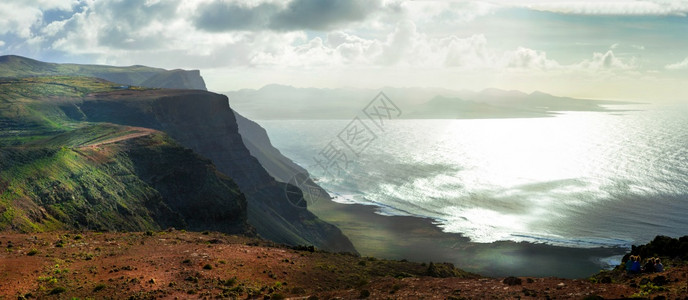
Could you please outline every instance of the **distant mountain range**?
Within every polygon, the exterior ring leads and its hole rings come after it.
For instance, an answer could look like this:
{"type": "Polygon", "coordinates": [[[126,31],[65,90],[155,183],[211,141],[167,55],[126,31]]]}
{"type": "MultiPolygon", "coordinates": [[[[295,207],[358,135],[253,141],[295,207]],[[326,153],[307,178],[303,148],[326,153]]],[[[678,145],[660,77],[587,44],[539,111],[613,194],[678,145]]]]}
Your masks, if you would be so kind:
{"type": "Polygon", "coordinates": [[[332,89],[298,88],[281,85],[268,85],[260,89],[245,89],[226,93],[233,108],[250,119],[349,119],[362,109],[382,90],[402,111],[400,118],[413,119],[457,119],[545,117],[564,111],[607,111],[606,105],[628,104],[628,102],[589,100],[555,96],[540,92],[527,93],[494,89],[487,89],[479,92],[461,91],[433,88],[398,88],[386,87],[379,90],[346,88],[332,89]]]}
{"type": "Polygon", "coordinates": [[[276,180],[254,156],[272,162],[273,175],[291,168],[302,171],[270,145],[264,130],[249,120],[236,117],[225,96],[207,92],[199,73],[179,70],[170,71],[139,66],[121,67],[49,64],[17,56],[0,56],[0,229],[25,232],[80,228],[103,230],[138,230],[163,229],[169,226],[194,230],[216,230],[230,233],[257,234],[269,240],[294,245],[312,245],[326,250],[356,252],[350,241],[338,228],[319,219],[308,210],[289,203],[284,191],[301,191],[295,187],[276,180]],[[177,89],[151,88],[170,86],[177,89]],[[116,83],[102,79],[121,80],[116,83]]]}

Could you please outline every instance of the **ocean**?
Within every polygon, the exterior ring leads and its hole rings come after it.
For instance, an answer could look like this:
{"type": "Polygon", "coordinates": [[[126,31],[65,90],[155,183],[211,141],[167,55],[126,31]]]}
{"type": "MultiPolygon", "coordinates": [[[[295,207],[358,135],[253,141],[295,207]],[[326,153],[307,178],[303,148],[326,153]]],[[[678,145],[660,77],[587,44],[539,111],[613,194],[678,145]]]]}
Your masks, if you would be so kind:
{"type": "Polygon", "coordinates": [[[682,236],[688,233],[688,106],[624,105],[610,107],[610,112],[563,112],[553,117],[541,118],[430,120],[386,120],[381,128],[367,122],[371,136],[354,148],[343,147],[340,139],[352,120],[265,120],[257,122],[266,129],[273,144],[285,155],[309,171],[319,184],[331,193],[337,202],[373,205],[379,214],[428,217],[432,219],[444,232],[459,233],[477,243],[491,243],[499,241],[530,242],[577,248],[624,247],[650,241],[655,235],[682,236]],[[325,170],[322,160],[343,153],[337,164],[325,170]]]}

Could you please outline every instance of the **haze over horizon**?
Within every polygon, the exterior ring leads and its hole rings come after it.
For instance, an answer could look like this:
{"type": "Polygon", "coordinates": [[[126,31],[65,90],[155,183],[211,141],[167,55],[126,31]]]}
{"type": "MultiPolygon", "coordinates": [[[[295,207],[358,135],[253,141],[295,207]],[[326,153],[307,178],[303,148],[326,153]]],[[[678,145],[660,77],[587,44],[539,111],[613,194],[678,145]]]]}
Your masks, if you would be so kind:
{"type": "Polygon", "coordinates": [[[436,87],[457,90],[494,88],[532,92],[537,90],[557,95],[593,99],[656,101],[681,101],[687,98],[688,90],[676,88],[688,84],[688,40],[680,38],[688,31],[688,1],[641,0],[637,1],[458,1],[340,0],[325,2],[314,0],[275,1],[271,0],[243,1],[204,0],[144,1],[114,0],[80,1],[11,0],[0,3],[0,55],[20,55],[49,62],[122,65],[144,65],[166,68],[200,69],[211,91],[224,91],[261,87],[273,83],[303,87],[329,88],[344,87],[366,88],[395,87],[436,87]]]}

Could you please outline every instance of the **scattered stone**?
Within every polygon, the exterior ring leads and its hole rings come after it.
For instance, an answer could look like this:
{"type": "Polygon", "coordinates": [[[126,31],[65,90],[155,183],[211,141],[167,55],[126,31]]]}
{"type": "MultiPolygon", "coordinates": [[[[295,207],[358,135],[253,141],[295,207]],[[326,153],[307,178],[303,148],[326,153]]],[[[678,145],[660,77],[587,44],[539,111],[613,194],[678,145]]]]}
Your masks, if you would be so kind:
{"type": "Polygon", "coordinates": [[[508,285],[511,286],[516,285],[520,285],[522,284],[522,280],[520,278],[512,276],[508,276],[510,277],[506,277],[503,281],[503,283],[508,285]]]}
{"type": "Polygon", "coordinates": [[[534,290],[523,288],[522,291],[525,296],[533,297],[537,297],[537,292],[534,290]]]}
{"type": "Polygon", "coordinates": [[[665,276],[661,275],[655,277],[651,280],[654,285],[661,286],[668,284],[669,282],[665,276]]]}

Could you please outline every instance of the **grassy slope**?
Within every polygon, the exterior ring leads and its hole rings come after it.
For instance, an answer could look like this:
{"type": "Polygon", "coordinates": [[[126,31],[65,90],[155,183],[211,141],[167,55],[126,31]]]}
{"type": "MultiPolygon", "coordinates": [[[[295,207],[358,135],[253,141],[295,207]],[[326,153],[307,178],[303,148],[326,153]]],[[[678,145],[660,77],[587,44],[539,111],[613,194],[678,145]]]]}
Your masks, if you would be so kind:
{"type": "Polygon", "coordinates": [[[70,228],[82,228],[118,230],[146,230],[167,226],[201,228],[206,227],[227,232],[245,232],[245,200],[232,180],[219,173],[210,162],[177,144],[161,132],[110,124],[78,122],[68,116],[64,108],[90,93],[117,90],[117,84],[91,78],[59,76],[1,80],[0,85],[0,188],[0,230],[31,232],[70,228]],[[161,170],[155,177],[149,174],[161,170]],[[155,163],[148,163],[153,155],[155,163]],[[194,180],[185,180],[192,175],[194,180]],[[226,222],[215,222],[222,218],[226,222]],[[200,217],[207,218],[206,224],[200,217]]]}
{"type": "Polygon", "coordinates": [[[132,171],[130,162],[118,160],[103,165],[95,163],[88,155],[96,155],[98,153],[71,148],[17,148],[0,150],[3,157],[3,170],[0,177],[9,179],[1,196],[0,208],[3,212],[0,222],[0,229],[8,229],[25,232],[50,230],[75,226],[97,229],[152,229],[157,227],[140,199],[154,199],[159,197],[154,190],[136,178],[132,171]]]}
{"type": "Polygon", "coordinates": [[[0,146],[20,145],[31,141],[37,140],[73,129],[83,125],[72,121],[71,121],[60,106],[86,94],[92,92],[113,90],[117,88],[115,84],[100,80],[71,77],[57,76],[55,77],[43,77],[0,80],[0,129],[0,146]]]}
{"type": "Polygon", "coordinates": [[[47,63],[27,58],[16,56],[2,56],[0,59],[0,73],[4,77],[44,76],[49,75],[58,75],[85,76],[100,77],[101,74],[109,73],[119,78],[119,82],[127,84],[142,82],[154,74],[165,71],[166,70],[142,66],[118,67],[94,65],[65,64],[47,63]]]}

